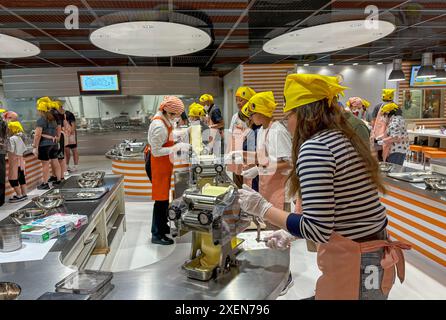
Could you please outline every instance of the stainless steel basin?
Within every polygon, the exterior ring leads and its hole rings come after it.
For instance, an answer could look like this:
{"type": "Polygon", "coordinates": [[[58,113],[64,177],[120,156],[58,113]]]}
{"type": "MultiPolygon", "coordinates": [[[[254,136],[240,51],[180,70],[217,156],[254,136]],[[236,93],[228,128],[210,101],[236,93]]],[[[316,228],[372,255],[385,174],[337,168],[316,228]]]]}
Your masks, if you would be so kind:
{"type": "Polygon", "coordinates": [[[10,282],[0,282],[0,300],[14,300],[18,298],[21,292],[21,290],[20,286],[14,283],[10,282]]]}
{"type": "Polygon", "coordinates": [[[35,220],[38,219],[45,217],[47,213],[44,209],[36,208],[24,208],[26,209],[22,209],[18,210],[10,215],[11,219],[15,221],[17,223],[21,225],[30,223],[35,220]]]}
{"type": "Polygon", "coordinates": [[[39,208],[47,210],[55,208],[60,206],[64,203],[64,199],[62,194],[52,193],[53,194],[41,195],[43,196],[34,197],[32,200],[39,208]]]}

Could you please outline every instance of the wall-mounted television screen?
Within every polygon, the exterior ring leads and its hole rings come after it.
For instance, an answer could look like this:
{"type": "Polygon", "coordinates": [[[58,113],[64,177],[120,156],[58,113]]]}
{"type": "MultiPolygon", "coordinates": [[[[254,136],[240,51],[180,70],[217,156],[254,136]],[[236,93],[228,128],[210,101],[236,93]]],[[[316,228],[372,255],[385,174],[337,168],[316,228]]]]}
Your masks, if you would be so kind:
{"type": "Polygon", "coordinates": [[[432,80],[432,78],[416,78],[418,71],[420,68],[420,66],[412,66],[410,85],[410,87],[429,87],[446,86],[446,80],[432,80]]]}
{"type": "Polygon", "coordinates": [[[81,95],[89,95],[112,94],[121,94],[120,76],[118,71],[107,71],[105,72],[78,72],[79,86],[81,95]]]}

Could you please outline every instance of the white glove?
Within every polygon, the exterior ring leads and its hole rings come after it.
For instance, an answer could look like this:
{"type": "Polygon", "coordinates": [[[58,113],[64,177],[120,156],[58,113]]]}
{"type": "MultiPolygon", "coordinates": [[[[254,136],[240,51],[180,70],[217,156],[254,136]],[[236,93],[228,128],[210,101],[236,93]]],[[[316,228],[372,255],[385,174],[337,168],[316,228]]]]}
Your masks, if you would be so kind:
{"type": "Polygon", "coordinates": [[[243,184],[243,188],[238,190],[240,208],[243,211],[254,216],[261,217],[259,218],[263,219],[266,213],[273,205],[269,202],[261,195],[255,191],[245,184],[243,184]]]}
{"type": "Polygon", "coordinates": [[[33,148],[32,151],[33,154],[37,157],[38,157],[38,148],[33,148]]]}
{"type": "Polygon", "coordinates": [[[266,246],[273,249],[284,250],[285,250],[290,247],[292,241],[296,240],[296,237],[293,236],[289,233],[284,230],[278,230],[263,239],[266,241],[266,246]]]}
{"type": "Polygon", "coordinates": [[[190,150],[191,145],[187,143],[180,142],[180,143],[175,144],[172,148],[174,152],[182,151],[187,152],[190,150]]]}
{"type": "Polygon", "coordinates": [[[242,171],[241,175],[246,178],[251,179],[253,179],[258,176],[259,172],[258,168],[259,167],[255,166],[251,168],[246,170],[242,171]]]}

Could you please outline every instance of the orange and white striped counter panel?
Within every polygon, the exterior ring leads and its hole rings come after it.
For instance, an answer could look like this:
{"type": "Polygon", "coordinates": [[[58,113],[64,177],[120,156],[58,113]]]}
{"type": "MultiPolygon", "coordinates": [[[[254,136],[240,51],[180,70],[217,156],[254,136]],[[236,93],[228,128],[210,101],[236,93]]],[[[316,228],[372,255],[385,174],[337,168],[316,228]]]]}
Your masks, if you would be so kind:
{"type": "Polygon", "coordinates": [[[410,243],[413,249],[438,266],[446,267],[446,192],[443,199],[441,196],[430,196],[428,191],[421,190],[417,192],[416,187],[393,182],[389,179],[385,179],[385,184],[388,192],[381,199],[386,208],[389,221],[388,230],[392,237],[410,243]]]}
{"type": "MultiPolygon", "coordinates": [[[[133,158],[125,159],[121,157],[112,159],[112,172],[115,174],[119,174],[124,176],[124,185],[125,195],[134,199],[144,201],[152,200],[152,185],[146,174],[145,167],[145,161],[139,158],[135,159],[133,158]]],[[[190,166],[185,160],[175,160],[174,167],[174,171],[183,170],[187,170],[190,166]]],[[[171,181],[171,192],[173,192],[174,186],[174,177],[172,174],[171,181]]]]}

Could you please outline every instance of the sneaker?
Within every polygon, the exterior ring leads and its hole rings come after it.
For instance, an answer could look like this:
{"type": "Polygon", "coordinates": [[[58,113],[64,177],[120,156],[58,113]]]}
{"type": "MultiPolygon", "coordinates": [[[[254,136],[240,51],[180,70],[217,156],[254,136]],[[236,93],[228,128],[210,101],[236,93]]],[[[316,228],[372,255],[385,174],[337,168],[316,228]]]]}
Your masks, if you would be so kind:
{"type": "Polygon", "coordinates": [[[49,184],[47,183],[42,183],[41,185],[37,186],[37,189],[40,190],[49,190],[50,188],[49,184]]]}
{"type": "Polygon", "coordinates": [[[164,245],[170,245],[174,244],[174,241],[166,237],[164,238],[152,237],[151,242],[151,243],[155,244],[164,245]]]}
{"type": "Polygon", "coordinates": [[[70,174],[67,170],[65,173],[64,171],[64,176],[69,176],[70,174]]]}
{"type": "Polygon", "coordinates": [[[58,186],[56,185],[60,185],[63,180],[58,180],[60,181],[55,181],[51,184],[58,186]]]}
{"type": "Polygon", "coordinates": [[[20,196],[14,195],[13,197],[9,199],[10,204],[11,203],[15,203],[20,202],[26,200],[27,197],[25,196],[20,196]]]}
{"type": "Polygon", "coordinates": [[[71,167],[71,171],[75,172],[78,171],[78,165],[73,165],[75,166],[71,167]]]}
{"type": "Polygon", "coordinates": [[[292,276],[290,272],[289,275],[287,283],[279,295],[280,296],[282,296],[286,294],[290,288],[294,285],[294,281],[292,276]]]}
{"type": "Polygon", "coordinates": [[[72,171],[72,167],[68,166],[67,167],[67,172],[71,172],[72,171]]]}
{"type": "Polygon", "coordinates": [[[51,176],[48,181],[49,182],[56,182],[57,181],[57,177],[55,176],[51,176]]]}

